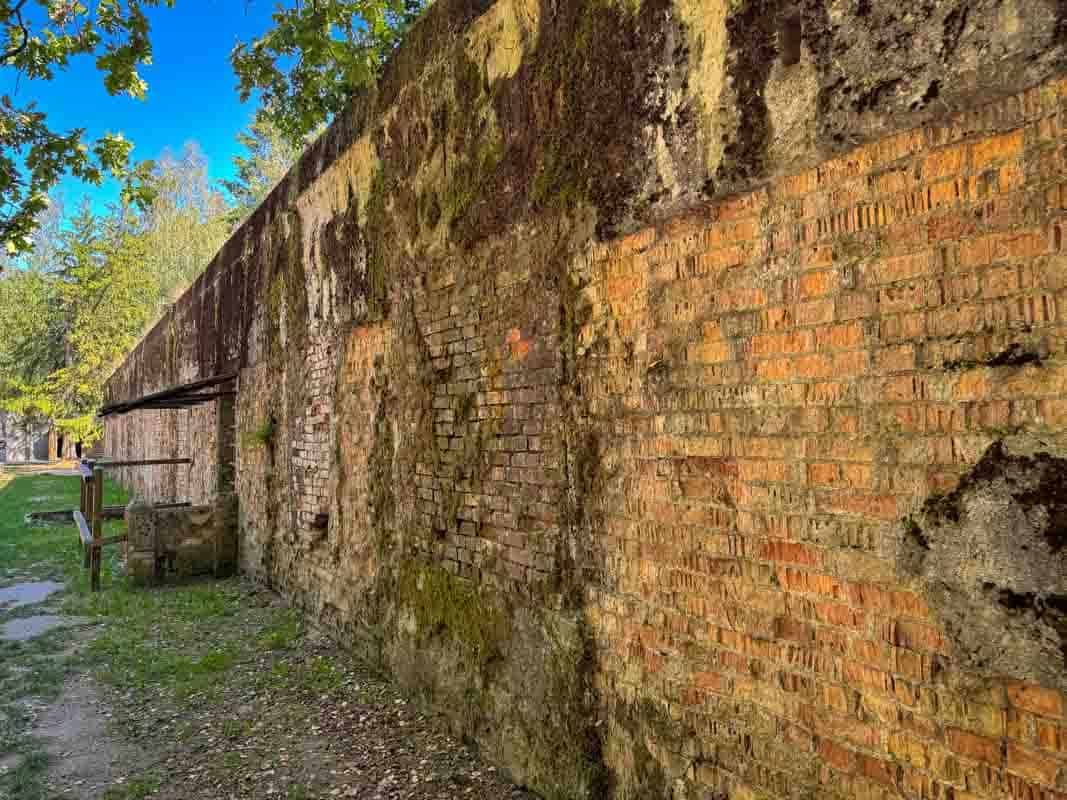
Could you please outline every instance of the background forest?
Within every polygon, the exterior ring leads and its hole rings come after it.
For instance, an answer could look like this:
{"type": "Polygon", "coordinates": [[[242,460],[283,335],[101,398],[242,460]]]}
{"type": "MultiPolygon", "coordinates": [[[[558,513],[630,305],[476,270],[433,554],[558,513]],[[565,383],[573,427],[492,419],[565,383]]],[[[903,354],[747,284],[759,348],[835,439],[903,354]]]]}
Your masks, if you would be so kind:
{"type": "Polygon", "coordinates": [[[142,205],[121,202],[100,213],[86,201],[71,209],[56,195],[38,216],[29,251],[9,258],[0,280],[0,409],[54,424],[58,432],[90,445],[99,435],[93,412],[101,405],[103,382],[141,335],[200,273],[233,230],[265,196],[301,152],[279,134],[271,122],[260,116],[241,138],[249,154],[238,159],[235,180],[216,186],[209,183],[205,159],[193,142],[179,154],[165,153],[151,168],[147,180],[152,200],[142,205]]]}
{"type": "MultiPolygon", "coordinates": [[[[101,404],[104,381],[138,339],[194,279],[240,222],[258,205],[312,139],[344,105],[354,89],[373,80],[401,36],[426,6],[425,0],[296,0],[275,5],[265,33],[234,45],[229,58],[236,84],[234,103],[254,100],[258,107],[249,127],[238,135],[231,179],[213,182],[194,134],[180,154],[165,150],[157,160],[135,162],[131,156],[134,143],[119,133],[92,139],[84,127],[57,131],[31,92],[29,102],[17,103],[20,79],[35,87],[63,81],[77,59],[91,59],[108,94],[145,99],[149,87],[139,71],[153,63],[153,18],[161,28],[175,0],[100,0],[93,5],[65,0],[0,0],[0,78],[8,77],[14,93],[0,95],[0,337],[0,410],[18,414],[25,422],[52,426],[58,434],[89,445],[100,436],[94,414],[101,404]],[[117,201],[104,206],[88,200],[67,204],[57,186],[70,177],[96,187],[109,180],[122,188],[117,201]]],[[[199,17],[210,25],[212,7],[205,5],[199,17]]]]}

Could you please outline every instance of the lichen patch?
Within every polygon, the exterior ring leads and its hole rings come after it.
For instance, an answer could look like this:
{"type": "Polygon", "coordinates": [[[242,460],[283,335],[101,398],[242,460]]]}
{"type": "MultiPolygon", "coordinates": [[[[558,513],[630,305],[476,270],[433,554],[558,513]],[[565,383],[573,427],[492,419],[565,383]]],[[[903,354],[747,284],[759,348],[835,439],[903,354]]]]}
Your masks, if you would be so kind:
{"type": "Polygon", "coordinates": [[[687,98],[696,107],[701,121],[703,157],[708,174],[714,174],[722,160],[724,147],[721,132],[722,122],[717,113],[723,91],[727,50],[727,34],[726,21],[728,9],[726,0],[675,0],[675,7],[686,28],[689,41],[689,59],[690,65],[687,98]]]}
{"type": "Polygon", "coordinates": [[[467,38],[467,55],[474,63],[482,66],[490,82],[513,76],[517,73],[525,54],[535,48],[537,44],[541,12],[539,0],[499,0],[480,18],[472,26],[467,38]]]}
{"type": "Polygon", "coordinates": [[[954,660],[978,673],[1067,688],[1067,482],[1067,451],[1061,444],[1020,434],[993,443],[952,493],[928,499],[919,515],[906,521],[899,564],[904,574],[918,578],[950,644],[954,660]]]}
{"type": "Polygon", "coordinates": [[[357,140],[327,168],[319,178],[297,198],[295,206],[301,222],[303,263],[307,265],[305,273],[309,318],[327,320],[333,317],[338,293],[337,269],[349,266],[325,263],[321,240],[328,223],[348,212],[350,203],[356,202],[360,226],[366,223],[366,207],[374,176],[380,166],[376,151],[369,135],[365,134],[357,140]]]}

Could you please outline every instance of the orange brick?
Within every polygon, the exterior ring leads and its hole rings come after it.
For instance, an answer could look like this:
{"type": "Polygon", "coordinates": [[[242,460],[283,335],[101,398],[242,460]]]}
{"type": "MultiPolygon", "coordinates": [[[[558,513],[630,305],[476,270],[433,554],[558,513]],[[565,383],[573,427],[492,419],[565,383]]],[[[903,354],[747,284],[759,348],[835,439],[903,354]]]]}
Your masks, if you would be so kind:
{"type": "Polygon", "coordinates": [[[920,280],[898,283],[882,287],[878,293],[878,299],[879,308],[883,315],[901,311],[909,311],[926,306],[926,302],[929,284],[928,280],[920,280]]]}
{"type": "Polygon", "coordinates": [[[1038,229],[996,234],[990,240],[990,253],[992,261],[1020,259],[1030,259],[1046,254],[1049,249],[1049,240],[1045,233],[1038,229]]]}
{"type": "Polygon", "coordinates": [[[853,352],[840,353],[833,356],[831,369],[833,377],[845,378],[854,377],[864,374],[869,369],[870,357],[866,351],[851,351],[853,352]]]}
{"type": "Polygon", "coordinates": [[[1019,267],[1010,266],[991,269],[985,272],[980,279],[982,287],[983,296],[987,298],[999,297],[1015,293],[1019,290],[1019,267]]]}
{"type": "Polygon", "coordinates": [[[921,740],[914,736],[901,732],[897,732],[890,735],[888,741],[888,750],[897,760],[909,763],[913,766],[921,768],[927,764],[927,747],[921,740]]]}
{"type": "Polygon", "coordinates": [[[707,252],[699,257],[697,266],[699,274],[714,273],[742,264],[745,260],[745,250],[740,246],[736,245],[707,252]]]}
{"type": "Polygon", "coordinates": [[[793,378],[795,374],[795,365],[792,359],[783,358],[781,359],[772,359],[759,361],[756,365],[756,373],[758,378],[762,380],[772,381],[779,380],[787,380],[793,378]]]}
{"type": "Polygon", "coordinates": [[[743,287],[729,290],[720,290],[713,296],[717,306],[725,310],[735,311],[759,307],[766,305],[766,294],[762,289],[754,287],[743,287]]]}
{"type": "Polygon", "coordinates": [[[858,628],[864,625],[865,617],[863,613],[841,604],[824,602],[815,603],[813,607],[816,617],[820,622],[841,627],[847,627],[858,628]]]}
{"type": "Polygon", "coordinates": [[[811,354],[794,359],[796,376],[801,378],[814,379],[830,377],[833,373],[833,362],[831,358],[822,354],[811,354]]]}
{"type": "Polygon", "coordinates": [[[713,209],[713,219],[718,221],[743,218],[758,213],[768,205],[768,194],[765,188],[758,191],[740,195],[720,203],[713,209]]]}
{"type": "Polygon", "coordinates": [[[801,265],[807,268],[826,267],[833,263],[833,247],[827,244],[822,244],[801,250],[801,265]]]}
{"type": "Polygon", "coordinates": [[[895,764],[865,755],[861,755],[862,774],[868,778],[888,786],[895,786],[897,781],[897,775],[898,769],[895,764]]]}
{"type": "Polygon", "coordinates": [[[864,333],[862,324],[858,322],[848,322],[840,324],[820,327],[815,330],[816,344],[819,349],[851,349],[864,343],[864,333]]]}
{"type": "Polygon", "coordinates": [[[943,206],[956,205],[961,202],[968,202],[973,197],[973,186],[971,182],[963,179],[957,179],[936,183],[927,189],[930,210],[943,206]]]}
{"type": "Polygon", "coordinates": [[[897,519],[897,500],[894,496],[860,495],[834,493],[821,496],[821,505],[831,512],[858,514],[886,520],[897,519]]]}
{"type": "Polygon", "coordinates": [[[870,749],[878,748],[881,738],[879,729],[850,717],[836,717],[827,721],[824,731],[836,737],[841,738],[858,746],[870,749]]]}
{"type": "Polygon", "coordinates": [[[925,600],[912,592],[902,591],[890,591],[888,595],[890,607],[895,614],[924,619],[930,619],[930,610],[925,600]]]}
{"type": "Polygon", "coordinates": [[[842,467],[842,474],[843,482],[847,485],[854,488],[870,488],[873,483],[873,479],[872,468],[866,464],[844,464],[842,467]]]}
{"type": "Polygon", "coordinates": [[[915,369],[916,363],[916,358],[914,346],[909,344],[883,348],[877,351],[875,355],[876,368],[879,372],[886,373],[909,371],[915,369]]]}
{"type": "Polygon", "coordinates": [[[1025,683],[1014,682],[1007,685],[1008,702],[1013,706],[1043,716],[1060,717],[1064,715],[1064,696],[1056,691],[1025,683]]]}
{"type": "Polygon", "coordinates": [[[889,170],[870,177],[871,189],[876,195],[887,194],[893,194],[904,191],[907,187],[910,181],[910,174],[908,170],[904,168],[898,168],[889,170]]]}
{"type": "Polygon", "coordinates": [[[978,227],[978,220],[973,212],[955,212],[932,218],[927,225],[929,242],[938,242],[946,240],[958,240],[974,234],[978,227]]]}
{"type": "Polygon", "coordinates": [[[732,361],[734,359],[731,345],[726,341],[707,341],[688,346],[686,353],[687,360],[692,363],[720,363],[732,361]]]}
{"type": "Polygon", "coordinates": [[[1008,742],[1007,751],[1007,768],[1011,771],[1042,784],[1049,786],[1055,786],[1060,767],[1059,762],[1023,747],[1014,742],[1008,742]]]}
{"type": "Polygon", "coordinates": [[[922,173],[923,179],[928,182],[937,179],[957,175],[963,171],[967,152],[965,146],[960,145],[933,151],[923,160],[922,173]]]}
{"type": "Polygon", "coordinates": [[[790,617],[779,617],[775,619],[774,633],[777,638],[790,640],[805,643],[813,642],[814,634],[812,627],[805,623],[790,617]]]}
{"type": "Polygon", "coordinates": [[[822,739],[819,744],[818,751],[819,757],[835,769],[842,772],[851,773],[855,771],[856,754],[849,750],[827,739],[822,739]]]}
{"type": "MultiPolygon", "coordinates": [[[[841,320],[853,320],[871,316],[876,312],[876,305],[873,293],[865,292],[852,292],[840,294],[836,299],[837,311],[841,320]]],[[[832,313],[828,322],[833,319],[832,313]]]]}
{"type": "Polygon", "coordinates": [[[1039,419],[1035,421],[1042,424],[1046,427],[1059,428],[1067,424],[1067,398],[1044,398],[1038,401],[1038,413],[1039,419]]]}
{"type": "Polygon", "coordinates": [[[949,748],[954,752],[967,758],[984,762],[996,766],[1002,762],[1001,746],[998,741],[962,730],[953,728],[947,731],[946,737],[949,748]]]}
{"type": "Polygon", "coordinates": [[[836,273],[830,270],[807,273],[798,278],[798,292],[801,299],[805,300],[831,293],[836,289],[838,283],[836,273]]]}
{"type": "Polygon", "coordinates": [[[795,311],[795,321],[798,326],[825,324],[834,321],[834,299],[826,299],[814,300],[798,304],[795,311]]]}
{"type": "Polygon", "coordinates": [[[876,262],[868,269],[868,278],[875,283],[890,283],[933,274],[935,270],[935,261],[934,254],[928,250],[922,252],[890,257],[876,262]]]}
{"type": "Polygon", "coordinates": [[[792,309],[786,307],[770,308],[763,313],[763,320],[765,328],[770,331],[778,331],[790,328],[794,326],[792,309]]]}
{"type": "Polygon", "coordinates": [[[810,330],[802,330],[785,333],[769,334],[762,334],[754,336],[751,343],[753,355],[761,355],[801,353],[814,350],[816,337],[814,332],[810,330]]]}
{"type": "Polygon", "coordinates": [[[799,543],[776,540],[772,540],[763,543],[760,552],[760,557],[765,560],[793,563],[811,566],[815,566],[821,562],[821,557],[818,551],[799,543]]]}
{"type": "Polygon", "coordinates": [[[993,163],[999,161],[1016,156],[1023,150],[1023,131],[1019,130],[1011,133],[985,139],[971,145],[972,157],[972,167],[976,172],[980,172],[993,163]]]}
{"type": "Polygon", "coordinates": [[[1046,204],[1049,208],[1054,210],[1067,209],[1067,183],[1046,190],[1045,197],[1046,204]]]}
{"type": "Polygon", "coordinates": [[[818,184],[818,171],[813,169],[806,172],[782,178],[774,185],[773,189],[776,199],[783,198],[796,197],[807,194],[815,190],[818,184]]]}
{"type": "Polygon", "coordinates": [[[840,465],[833,463],[813,463],[808,465],[808,479],[809,483],[817,485],[831,485],[838,484],[841,480],[841,470],[840,465]]]}
{"type": "Polygon", "coordinates": [[[1057,725],[1040,719],[1035,721],[1035,725],[1036,739],[1038,744],[1042,749],[1054,751],[1060,751],[1067,750],[1067,738],[1063,729],[1057,725]]]}
{"type": "Polygon", "coordinates": [[[822,704],[827,707],[843,713],[849,713],[851,709],[850,696],[850,692],[841,686],[826,685],[821,688],[820,696],[822,704]]]}
{"type": "Polygon", "coordinates": [[[892,692],[893,682],[892,677],[886,672],[856,661],[845,659],[842,664],[843,673],[846,681],[851,685],[884,693],[892,692]]]}
{"type": "Polygon", "coordinates": [[[994,237],[990,235],[962,242],[959,251],[959,265],[964,268],[972,268],[990,263],[992,259],[991,245],[994,237]]]}
{"type": "Polygon", "coordinates": [[[892,644],[912,650],[934,652],[941,652],[944,647],[944,641],[940,633],[934,628],[914,622],[906,621],[898,621],[891,623],[887,639],[892,644]]]}
{"type": "Polygon", "coordinates": [[[728,687],[728,681],[723,675],[712,672],[698,672],[693,675],[693,683],[696,688],[702,691],[708,691],[718,693],[724,693],[728,687]]]}
{"type": "Polygon", "coordinates": [[[840,590],[840,584],[835,578],[825,575],[819,575],[788,568],[778,568],[776,573],[781,586],[790,591],[804,593],[811,593],[832,596],[836,596],[840,590]]]}

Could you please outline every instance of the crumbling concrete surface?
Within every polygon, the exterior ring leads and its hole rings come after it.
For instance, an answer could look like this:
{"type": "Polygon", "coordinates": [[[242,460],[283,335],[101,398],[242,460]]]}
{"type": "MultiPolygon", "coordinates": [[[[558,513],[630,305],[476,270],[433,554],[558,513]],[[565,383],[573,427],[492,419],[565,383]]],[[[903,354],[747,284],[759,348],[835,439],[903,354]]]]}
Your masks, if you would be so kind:
{"type": "Polygon", "coordinates": [[[156,508],[135,499],[131,501],[126,510],[128,533],[126,560],[127,573],[133,577],[149,580],[160,580],[170,573],[185,576],[212,574],[218,577],[233,574],[236,564],[237,530],[236,497],[231,494],[221,495],[213,505],[156,508]]]}
{"type": "Polygon", "coordinates": [[[978,671],[1067,689],[1067,450],[1062,443],[1018,435],[994,443],[952,493],[929,500],[918,519],[906,521],[902,563],[905,571],[920,578],[960,661],[978,671]]]}

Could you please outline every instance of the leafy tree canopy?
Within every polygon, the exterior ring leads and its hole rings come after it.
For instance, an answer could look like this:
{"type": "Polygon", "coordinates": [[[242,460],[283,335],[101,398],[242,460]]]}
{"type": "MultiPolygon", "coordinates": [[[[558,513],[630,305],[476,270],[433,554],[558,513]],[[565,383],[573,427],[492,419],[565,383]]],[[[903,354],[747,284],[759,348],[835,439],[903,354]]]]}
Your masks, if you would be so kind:
{"type": "MultiPolygon", "coordinates": [[[[243,102],[258,90],[262,106],[257,124],[271,124],[276,135],[298,148],[343,106],[354,90],[373,80],[381,64],[429,0],[296,0],[292,7],[280,6],[272,16],[273,25],[263,36],[236,46],[230,55],[243,102]]],[[[147,86],[137,69],[151,63],[152,49],[147,7],[172,6],[175,0],[99,0],[93,5],[75,0],[0,0],[0,67],[37,79],[52,80],[78,55],[93,55],[108,92],[144,98],[147,86]]],[[[151,163],[130,164],[132,143],[116,133],[88,142],[84,128],[56,132],[34,101],[19,105],[9,96],[0,94],[0,246],[10,255],[30,250],[37,218],[47,207],[49,190],[67,173],[95,185],[112,175],[123,183],[123,203],[146,205],[152,197],[151,163]]],[[[245,206],[247,198],[236,197],[239,206],[245,206]]]]}
{"type": "MultiPolygon", "coordinates": [[[[32,78],[51,80],[77,55],[93,55],[108,93],[143,97],[147,86],[137,71],[139,66],[151,63],[150,27],[144,8],[172,4],[174,0],[101,0],[93,7],[71,0],[0,0],[0,31],[4,44],[0,66],[32,78]]],[[[119,134],[106,134],[94,142],[86,141],[84,128],[56,132],[50,127],[45,113],[33,102],[18,105],[9,95],[0,96],[0,242],[9,254],[29,250],[37,217],[47,206],[49,191],[65,173],[97,185],[108,175],[121,179],[126,202],[144,202],[150,197],[142,179],[149,167],[131,168],[129,161],[132,144],[119,134]]]]}
{"type": "Polygon", "coordinates": [[[100,216],[84,203],[73,215],[65,216],[62,202],[52,203],[33,235],[33,251],[15,259],[14,267],[0,274],[0,401],[1,408],[31,418],[52,420],[58,430],[89,443],[99,434],[95,414],[101,403],[105,380],[145,330],[200,272],[230,233],[227,204],[207,180],[206,163],[197,146],[189,144],[178,157],[166,152],[147,176],[153,199],[142,209],[121,205],[100,216]]]}
{"type": "Polygon", "coordinates": [[[406,29],[428,4],[429,0],[298,0],[293,8],[279,7],[272,16],[274,26],[258,39],[236,45],[231,55],[231,62],[238,77],[241,100],[247,100],[255,90],[260,90],[264,114],[290,142],[297,143],[342,109],[355,90],[373,81],[382,63],[397,44],[406,29]]]}

